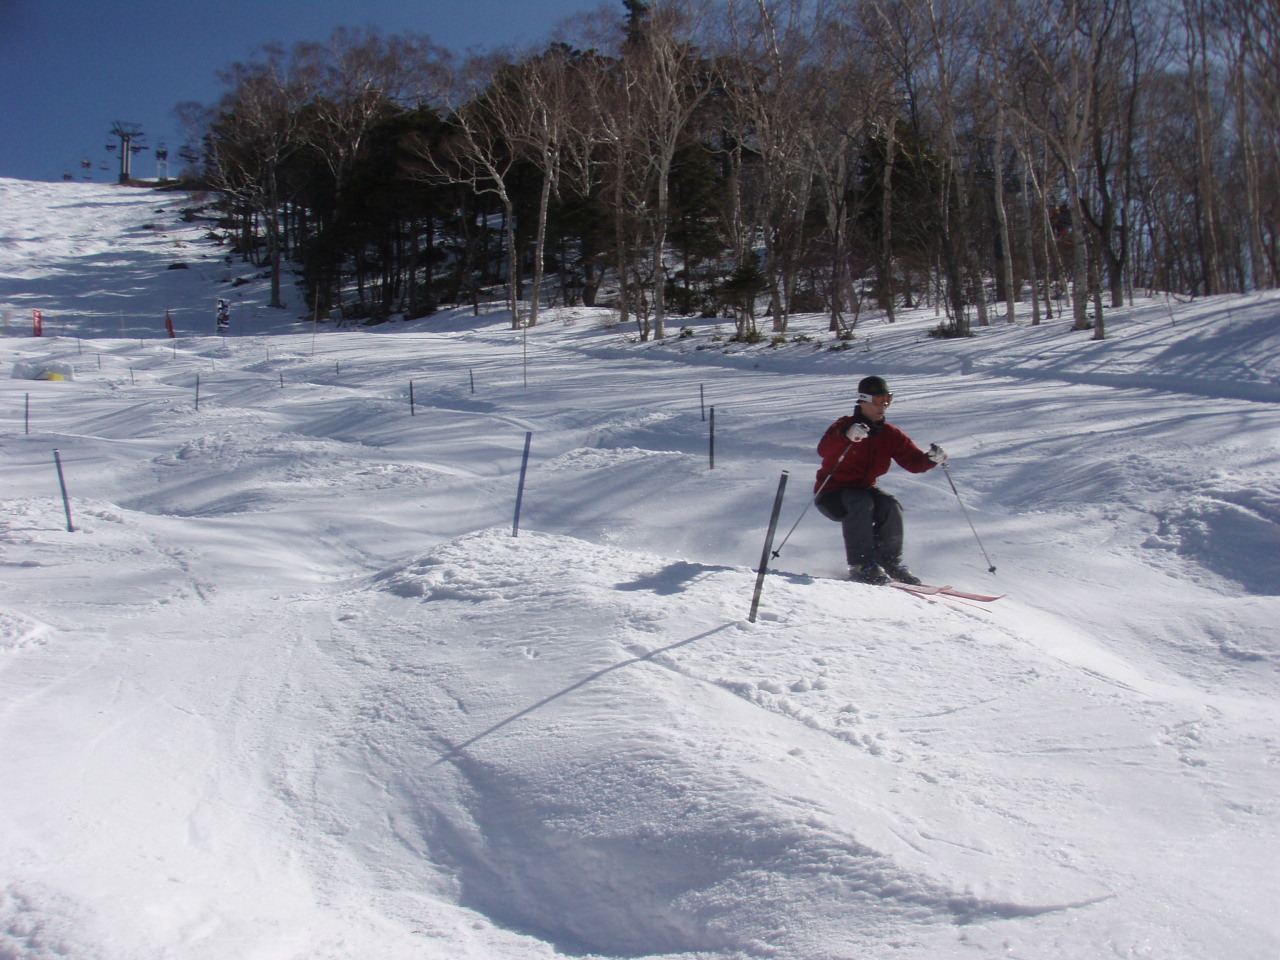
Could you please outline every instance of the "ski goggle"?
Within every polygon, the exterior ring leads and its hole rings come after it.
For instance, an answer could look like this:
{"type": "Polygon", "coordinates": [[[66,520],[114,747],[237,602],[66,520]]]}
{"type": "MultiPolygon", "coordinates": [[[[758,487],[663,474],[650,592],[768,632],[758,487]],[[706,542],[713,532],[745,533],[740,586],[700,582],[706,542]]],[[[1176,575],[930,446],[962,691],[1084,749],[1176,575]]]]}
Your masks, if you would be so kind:
{"type": "Polygon", "coordinates": [[[887,407],[892,403],[893,395],[891,392],[886,394],[875,395],[859,394],[859,402],[868,402],[883,407],[887,407]]]}

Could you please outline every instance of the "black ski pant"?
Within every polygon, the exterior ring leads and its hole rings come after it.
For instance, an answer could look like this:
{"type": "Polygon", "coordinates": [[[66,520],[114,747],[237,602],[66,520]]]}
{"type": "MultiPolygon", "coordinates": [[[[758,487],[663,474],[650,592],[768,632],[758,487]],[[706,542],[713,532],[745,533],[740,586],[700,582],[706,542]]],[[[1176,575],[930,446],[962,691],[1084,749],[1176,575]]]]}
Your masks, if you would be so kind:
{"type": "Polygon", "coordinates": [[[851,568],[871,561],[893,564],[901,564],[904,538],[903,510],[898,500],[876,487],[862,489],[844,488],[825,491],[815,499],[815,505],[823,515],[842,524],[847,562],[851,568]]]}

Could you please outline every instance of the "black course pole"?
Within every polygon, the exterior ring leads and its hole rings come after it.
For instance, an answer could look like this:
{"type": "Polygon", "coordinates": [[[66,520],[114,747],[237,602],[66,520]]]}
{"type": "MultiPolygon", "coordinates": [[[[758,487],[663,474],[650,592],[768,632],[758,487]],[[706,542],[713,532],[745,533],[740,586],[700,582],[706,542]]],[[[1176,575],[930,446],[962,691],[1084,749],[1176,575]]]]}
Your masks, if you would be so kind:
{"type": "Polygon", "coordinates": [[[526,480],[528,464],[533,433],[531,431],[526,433],[519,481],[516,502],[512,537],[518,537],[521,510],[526,480]]]}
{"type": "Polygon", "coordinates": [[[789,472],[783,471],[781,475],[758,571],[748,620],[752,623],[756,622],[759,604],[770,557],[772,550],[772,545],[782,505],[789,472]]]}
{"type": "Polygon", "coordinates": [[[62,464],[60,457],[59,451],[55,448],[54,453],[55,462],[63,501],[67,524],[67,532],[74,532],[75,529],[73,525],[68,494],[62,464]]]}
{"type": "Polygon", "coordinates": [[[710,409],[709,438],[709,451],[710,469],[715,469],[715,409],[713,405],[710,409]]]}

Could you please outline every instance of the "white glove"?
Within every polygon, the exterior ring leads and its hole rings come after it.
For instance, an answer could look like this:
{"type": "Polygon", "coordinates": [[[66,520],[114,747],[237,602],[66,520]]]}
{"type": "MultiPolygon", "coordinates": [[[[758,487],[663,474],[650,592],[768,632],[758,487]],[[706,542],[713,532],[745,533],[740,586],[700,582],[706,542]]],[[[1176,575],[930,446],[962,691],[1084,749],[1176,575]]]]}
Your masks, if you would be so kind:
{"type": "Polygon", "coordinates": [[[869,428],[865,423],[855,422],[848,427],[845,433],[846,437],[852,442],[858,442],[866,438],[870,433],[869,428]]]}
{"type": "Polygon", "coordinates": [[[947,462],[949,458],[945,451],[938,444],[934,443],[930,447],[926,454],[927,458],[936,464],[943,464],[947,462]]]}

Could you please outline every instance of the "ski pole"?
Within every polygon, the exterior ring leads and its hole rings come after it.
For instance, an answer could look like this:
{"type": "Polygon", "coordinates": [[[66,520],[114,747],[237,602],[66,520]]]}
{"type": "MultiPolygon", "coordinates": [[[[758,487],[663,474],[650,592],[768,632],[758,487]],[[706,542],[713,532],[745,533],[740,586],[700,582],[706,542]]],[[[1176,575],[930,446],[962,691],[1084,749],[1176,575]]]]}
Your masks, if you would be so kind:
{"type": "Polygon", "coordinates": [[[852,440],[841,453],[836,462],[801,512],[797,519],[779,545],[777,549],[772,552],[772,558],[778,559],[783,548],[817,498],[823,491],[839,467],[845,456],[853,446],[852,440]]]}
{"type": "Polygon", "coordinates": [[[994,574],[996,570],[982,544],[975,527],[952,479],[948,468],[945,461],[941,465],[947,478],[949,484],[959,503],[973,534],[981,552],[988,565],[988,572],[994,574]]]}

